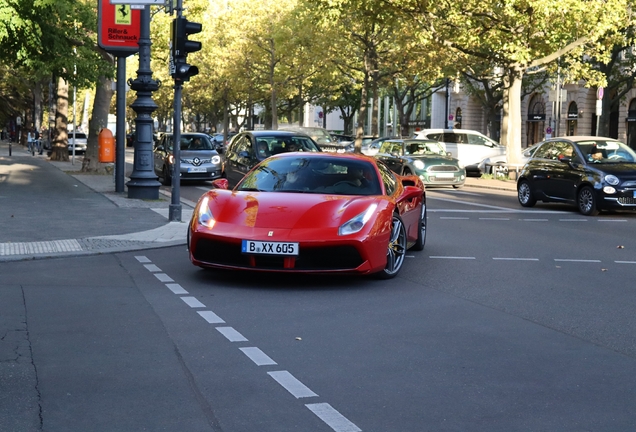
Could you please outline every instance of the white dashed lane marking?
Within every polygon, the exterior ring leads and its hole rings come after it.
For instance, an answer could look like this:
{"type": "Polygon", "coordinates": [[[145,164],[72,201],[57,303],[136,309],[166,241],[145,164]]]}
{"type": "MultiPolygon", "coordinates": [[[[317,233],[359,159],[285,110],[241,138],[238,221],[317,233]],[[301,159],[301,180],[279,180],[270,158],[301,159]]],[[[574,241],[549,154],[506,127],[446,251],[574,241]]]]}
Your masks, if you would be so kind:
{"type": "Polygon", "coordinates": [[[205,319],[208,323],[213,324],[222,324],[226,322],[213,312],[211,311],[198,311],[197,313],[205,319]]]}
{"type": "Polygon", "coordinates": [[[559,262],[572,262],[591,263],[600,263],[601,261],[602,260],[597,260],[577,259],[556,259],[555,257],[554,261],[559,262]]]}
{"type": "Polygon", "coordinates": [[[174,282],[174,280],[167,275],[168,274],[160,273],[153,273],[156,278],[162,282],[174,282]]]}
{"type": "Polygon", "coordinates": [[[249,340],[243,336],[243,335],[233,328],[231,327],[216,327],[217,332],[218,331],[224,336],[231,342],[244,342],[249,340]]]}
{"type": "Polygon", "coordinates": [[[170,289],[174,294],[189,294],[189,292],[182,288],[179,284],[173,283],[171,284],[166,284],[166,287],[170,289]]]}
{"type": "Polygon", "coordinates": [[[245,347],[239,349],[258,366],[269,365],[276,365],[278,364],[263,352],[263,351],[256,347],[245,347]]]}
{"type": "Polygon", "coordinates": [[[186,304],[192,308],[205,308],[206,306],[194,297],[180,297],[186,304]]]}
{"type": "Polygon", "coordinates": [[[135,258],[139,261],[137,262],[144,263],[148,263],[152,262],[145,256],[135,256],[135,258]]]}
{"type": "Polygon", "coordinates": [[[327,403],[318,403],[314,404],[306,404],[305,406],[309,409],[336,432],[363,432],[359,428],[327,403]]]}
{"type": "Polygon", "coordinates": [[[318,395],[312,391],[298,380],[290,373],[287,371],[276,371],[267,373],[291,394],[298,399],[308,397],[317,397],[318,395]]]}
{"type": "Polygon", "coordinates": [[[539,259],[537,258],[517,258],[509,257],[511,258],[503,257],[493,257],[493,260],[497,260],[516,261],[539,261],[539,259]]]}
{"type": "Polygon", "coordinates": [[[146,264],[143,266],[151,272],[161,272],[161,269],[155,265],[153,264],[146,264]]]}
{"type": "Polygon", "coordinates": [[[474,260],[477,258],[473,257],[469,257],[449,256],[429,256],[429,258],[434,259],[444,259],[463,260],[474,260]]]}

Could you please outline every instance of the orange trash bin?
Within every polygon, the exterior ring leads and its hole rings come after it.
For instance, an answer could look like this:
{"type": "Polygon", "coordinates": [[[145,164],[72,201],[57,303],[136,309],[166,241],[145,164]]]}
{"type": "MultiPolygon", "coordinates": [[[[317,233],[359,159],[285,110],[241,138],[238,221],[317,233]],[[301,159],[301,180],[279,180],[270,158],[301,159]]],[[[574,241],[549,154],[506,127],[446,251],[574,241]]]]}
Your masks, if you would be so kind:
{"type": "Polygon", "coordinates": [[[100,163],[111,163],[115,162],[115,144],[112,132],[106,128],[102,128],[98,136],[98,154],[100,163]]]}

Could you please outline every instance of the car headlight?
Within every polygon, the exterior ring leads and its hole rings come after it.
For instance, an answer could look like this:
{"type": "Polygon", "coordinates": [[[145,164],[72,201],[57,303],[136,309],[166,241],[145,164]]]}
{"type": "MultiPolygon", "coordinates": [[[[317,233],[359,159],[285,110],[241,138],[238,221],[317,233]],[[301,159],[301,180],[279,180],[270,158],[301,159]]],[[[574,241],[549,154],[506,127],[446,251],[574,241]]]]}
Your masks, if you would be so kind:
{"type": "Polygon", "coordinates": [[[211,163],[215,165],[219,165],[221,163],[221,159],[220,156],[216,155],[217,156],[213,156],[211,160],[211,163]]]}
{"type": "Polygon", "coordinates": [[[425,168],[425,164],[421,161],[419,160],[417,160],[413,162],[413,166],[417,169],[419,170],[423,170],[425,168]]]}
{"type": "Polygon", "coordinates": [[[606,182],[611,185],[617,185],[621,182],[620,181],[616,176],[612,175],[606,175],[604,178],[605,182],[606,182]]]}
{"type": "Polygon", "coordinates": [[[215,220],[209,208],[209,199],[206,195],[201,201],[198,208],[197,213],[197,219],[198,223],[209,228],[213,228],[215,224],[215,220]]]}
{"type": "Polygon", "coordinates": [[[170,164],[174,164],[175,159],[173,155],[172,154],[168,156],[168,163],[170,164]]]}
{"type": "Polygon", "coordinates": [[[603,188],[603,192],[607,194],[612,194],[616,193],[616,189],[614,187],[610,186],[606,186],[604,187],[603,188]]]}
{"type": "Polygon", "coordinates": [[[342,236],[356,233],[360,231],[370,219],[373,214],[376,210],[378,205],[374,203],[365,211],[359,214],[345,223],[339,227],[338,234],[342,236]]]}

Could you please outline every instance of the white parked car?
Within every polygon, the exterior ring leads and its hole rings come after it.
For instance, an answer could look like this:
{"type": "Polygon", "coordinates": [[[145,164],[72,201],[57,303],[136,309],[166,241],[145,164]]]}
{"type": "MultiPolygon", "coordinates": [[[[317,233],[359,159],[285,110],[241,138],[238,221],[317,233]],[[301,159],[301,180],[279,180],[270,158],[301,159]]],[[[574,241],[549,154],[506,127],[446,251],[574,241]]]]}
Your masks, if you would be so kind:
{"type": "MultiPolygon", "coordinates": [[[[494,164],[503,163],[507,163],[499,157],[495,157],[493,162],[490,158],[485,159],[479,164],[479,168],[482,173],[490,173],[494,164]]],[[[538,147],[540,143],[537,143],[527,148],[522,150],[520,163],[523,164],[527,163],[530,158],[531,158],[538,147]]]]}
{"type": "Polygon", "coordinates": [[[73,133],[71,130],[68,134],[68,148],[69,154],[73,153],[73,147],[75,147],[75,154],[85,153],[87,148],[87,135],[82,132],[75,132],[75,137],[76,143],[74,142],[73,133]]]}
{"type": "Polygon", "coordinates": [[[416,133],[416,138],[423,139],[431,139],[440,142],[446,151],[451,153],[452,157],[458,159],[461,166],[465,167],[466,171],[470,171],[482,173],[480,166],[484,160],[488,159],[490,163],[506,163],[506,148],[490,138],[476,131],[461,129],[426,129],[416,133]]]}

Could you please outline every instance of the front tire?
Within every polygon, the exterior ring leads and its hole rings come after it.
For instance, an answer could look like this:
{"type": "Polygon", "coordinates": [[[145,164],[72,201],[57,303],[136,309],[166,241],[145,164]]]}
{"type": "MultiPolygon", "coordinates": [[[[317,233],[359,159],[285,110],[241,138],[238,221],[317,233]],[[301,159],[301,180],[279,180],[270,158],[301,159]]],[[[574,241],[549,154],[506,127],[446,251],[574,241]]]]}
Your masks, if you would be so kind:
{"type": "Polygon", "coordinates": [[[588,186],[585,186],[580,189],[578,196],[577,203],[580,213],[587,216],[595,216],[599,214],[599,211],[597,207],[597,201],[596,197],[592,188],[588,186]]]}
{"type": "Polygon", "coordinates": [[[426,240],[427,211],[425,202],[422,202],[422,206],[419,224],[420,224],[419,228],[418,235],[416,242],[412,248],[412,250],[417,251],[422,251],[424,248],[426,240]]]}
{"type": "Polygon", "coordinates": [[[377,274],[377,277],[381,279],[390,279],[395,277],[401,269],[403,265],[406,251],[407,241],[406,230],[403,222],[399,215],[395,214],[394,213],[392,222],[390,238],[388,243],[387,254],[387,262],[385,268],[377,274]]]}
{"type": "Polygon", "coordinates": [[[526,207],[532,207],[536,204],[536,200],[533,195],[531,187],[527,180],[522,180],[518,185],[517,189],[518,193],[518,199],[521,206],[526,207]]]}

